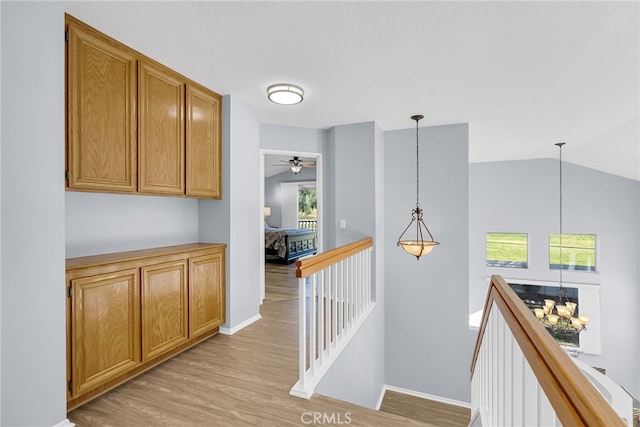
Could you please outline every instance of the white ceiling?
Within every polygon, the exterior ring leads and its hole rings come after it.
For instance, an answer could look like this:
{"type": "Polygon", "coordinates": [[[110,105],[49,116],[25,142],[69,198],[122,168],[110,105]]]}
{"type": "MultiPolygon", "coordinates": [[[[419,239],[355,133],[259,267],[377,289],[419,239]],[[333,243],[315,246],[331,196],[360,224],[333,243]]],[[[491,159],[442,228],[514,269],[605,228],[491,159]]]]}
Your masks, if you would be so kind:
{"type": "Polygon", "coordinates": [[[385,130],[414,127],[411,114],[424,114],[421,126],[469,122],[469,160],[473,162],[550,157],[557,158],[556,142],[567,141],[562,157],[568,161],[640,181],[640,45],[639,40],[640,2],[627,2],[428,2],[289,2],[147,2],[65,3],[69,13],[224,95],[232,94],[260,112],[260,121],[321,129],[341,124],[375,121],[385,130]],[[275,105],[265,98],[266,87],[277,82],[291,82],[305,88],[305,101],[295,106],[275,105]]]}

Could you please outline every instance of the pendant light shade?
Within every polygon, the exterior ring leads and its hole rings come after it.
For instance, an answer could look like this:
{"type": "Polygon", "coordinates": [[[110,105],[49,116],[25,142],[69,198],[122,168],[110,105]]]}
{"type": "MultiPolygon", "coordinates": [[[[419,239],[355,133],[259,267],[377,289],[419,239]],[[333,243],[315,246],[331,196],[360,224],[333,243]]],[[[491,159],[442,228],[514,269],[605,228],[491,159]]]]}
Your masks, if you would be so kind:
{"type": "Polygon", "coordinates": [[[420,206],[419,201],[419,131],[418,122],[425,116],[419,115],[415,115],[410,118],[416,121],[416,206],[411,212],[412,219],[401,235],[398,240],[397,245],[402,247],[408,254],[415,256],[417,260],[423,255],[429,254],[434,247],[439,244],[434,239],[423,219],[423,211],[420,206]],[[413,225],[416,232],[410,231],[407,238],[404,237],[413,225]],[[427,234],[430,239],[425,241],[427,234]]]}

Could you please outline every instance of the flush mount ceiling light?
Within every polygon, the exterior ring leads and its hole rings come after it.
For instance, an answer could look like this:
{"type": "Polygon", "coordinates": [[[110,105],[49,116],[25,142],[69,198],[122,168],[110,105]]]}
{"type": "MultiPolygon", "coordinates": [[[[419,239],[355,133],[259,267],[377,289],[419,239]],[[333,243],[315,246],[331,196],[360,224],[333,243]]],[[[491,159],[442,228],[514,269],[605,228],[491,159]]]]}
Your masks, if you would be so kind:
{"type": "Polygon", "coordinates": [[[285,105],[291,105],[300,103],[303,100],[304,92],[302,88],[296,85],[285,83],[273,84],[267,88],[268,99],[275,103],[285,105]]]}
{"type": "Polygon", "coordinates": [[[419,260],[420,256],[429,254],[434,247],[440,243],[435,241],[431,233],[424,222],[423,217],[423,211],[420,206],[419,199],[419,132],[418,124],[419,120],[423,119],[423,115],[415,115],[410,118],[416,122],[416,207],[411,211],[412,218],[409,224],[398,239],[397,245],[402,247],[407,253],[414,256],[419,260]],[[415,224],[415,237],[411,231],[410,233],[411,236],[403,240],[404,236],[413,224],[415,224]],[[430,240],[425,239],[425,234],[429,234],[430,240]]]}

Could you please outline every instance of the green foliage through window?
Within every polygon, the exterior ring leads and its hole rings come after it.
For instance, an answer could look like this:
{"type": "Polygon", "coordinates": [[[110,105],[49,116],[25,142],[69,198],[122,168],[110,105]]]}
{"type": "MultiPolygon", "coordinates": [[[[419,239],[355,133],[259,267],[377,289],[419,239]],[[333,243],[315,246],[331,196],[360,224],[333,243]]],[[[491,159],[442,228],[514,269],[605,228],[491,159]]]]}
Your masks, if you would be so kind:
{"type": "Polygon", "coordinates": [[[560,269],[561,265],[563,270],[595,271],[596,264],[595,255],[595,235],[591,234],[563,234],[560,240],[561,234],[550,234],[549,239],[549,269],[560,269]],[[562,244],[562,261],[560,261],[560,248],[562,244]]]}
{"type": "Polygon", "coordinates": [[[317,219],[317,203],[316,188],[300,188],[298,194],[298,215],[299,219],[317,219]]]}
{"type": "Polygon", "coordinates": [[[525,233],[498,233],[492,232],[486,234],[486,265],[490,267],[528,268],[528,235],[525,233]]]}

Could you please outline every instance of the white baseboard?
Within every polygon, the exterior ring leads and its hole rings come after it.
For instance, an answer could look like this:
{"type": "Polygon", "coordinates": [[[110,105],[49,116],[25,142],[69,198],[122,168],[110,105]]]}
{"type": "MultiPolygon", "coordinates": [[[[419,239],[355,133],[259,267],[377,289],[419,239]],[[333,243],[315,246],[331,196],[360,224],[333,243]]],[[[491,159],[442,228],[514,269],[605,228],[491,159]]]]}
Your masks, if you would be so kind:
{"type": "Polygon", "coordinates": [[[375,408],[376,410],[380,410],[381,405],[385,395],[385,393],[387,389],[387,385],[385,383],[382,388],[375,408]]]}
{"type": "Polygon", "coordinates": [[[62,421],[53,426],[54,427],[73,427],[76,425],[67,419],[66,419],[62,421]]]}
{"type": "Polygon", "coordinates": [[[383,400],[385,392],[388,390],[425,399],[431,400],[443,403],[457,406],[469,409],[471,407],[470,403],[447,398],[443,397],[415,391],[402,388],[385,384],[382,389],[378,402],[376,409],[379,410],[383,400]]]}
{"type": "Polygon", "coordinates": [[[236,333],[246,327],[262,318],[260,314],[256,314],[256,315],[250,318],[231,328],[225,327],[219,327],[219,333],[227,335],[232,335],[236,333]]]}

